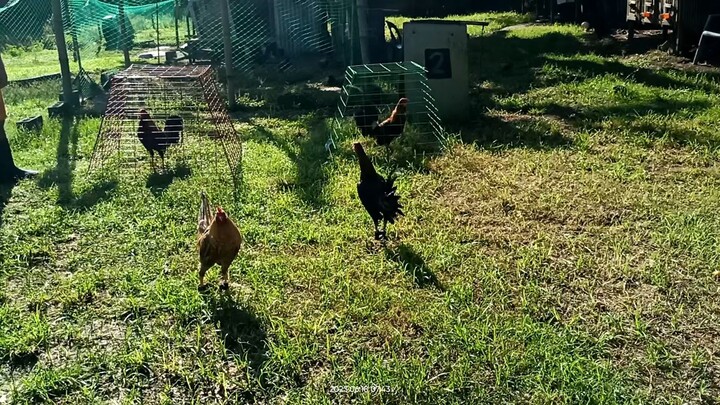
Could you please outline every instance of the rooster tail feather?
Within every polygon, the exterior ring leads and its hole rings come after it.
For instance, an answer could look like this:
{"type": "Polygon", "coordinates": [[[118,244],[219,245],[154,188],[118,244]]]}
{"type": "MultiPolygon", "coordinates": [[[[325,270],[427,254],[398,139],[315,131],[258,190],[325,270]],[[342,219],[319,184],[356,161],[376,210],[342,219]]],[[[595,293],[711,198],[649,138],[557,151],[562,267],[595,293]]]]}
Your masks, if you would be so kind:
{"type": "Polygon", "coordinates": [[[200,195],[201,199],[198,220],[198,233],[201,234],[205,233],[210,226],[212,218],[209,201],[204,191],[201,191],[200,195]]]}
{"type": "Polygon", "coordinates": [[[392,194],[386,194],[382,201],[383,213],[384,218],[390,223],[394,223],[395,219],[399,216],[405,216],[402,210],[403,206],[399,202],[400,196],[392,194]]]}

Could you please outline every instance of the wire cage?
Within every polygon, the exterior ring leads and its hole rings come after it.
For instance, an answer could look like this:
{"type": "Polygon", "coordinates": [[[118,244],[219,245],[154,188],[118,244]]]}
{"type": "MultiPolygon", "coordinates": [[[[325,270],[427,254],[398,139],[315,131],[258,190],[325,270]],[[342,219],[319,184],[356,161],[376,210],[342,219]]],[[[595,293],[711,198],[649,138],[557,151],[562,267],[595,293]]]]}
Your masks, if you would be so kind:
{"type": "Polygon", "coordinates": [[[332,127],[331,135],[328,141],[328,148],[337,148],[337,144],[346,138],[353,137],[363,133],[362,127],[369,128],[389,117],[401,98],[407,98],[407,121],[398,139],[392,143],[410,150],[415,154],[426,155],[436,153],[439,149],[444,132],[424,67],[414,62],[399,62],[395,63],[359,65],[349,66],[345,72],[345,77],[332,127]]]}
{"type": "Polygon", "coordinates": [[[242,143],[231,121],[210,66],[174,66],[132,65],[128,68],[114,76],[106,110],[99,131],[90,164],[90,171],[102,168],[115,168],[120,174],[137,173],[139,169],[156,170],[162,164],[166,169],[171,163],[175,167],[203,167],[210,164],[216,172],[224,171],[220,162],[224,161],[233,181],[238,184],[242,162],[242,143]],[[165,159],[154,160],[140,139],[141,126],[140,111],[145,109],[156,128],[150,132],[152,137],[165,146],[165,159]],[[182,120],[179,126],[177,116],[182,120]]]}

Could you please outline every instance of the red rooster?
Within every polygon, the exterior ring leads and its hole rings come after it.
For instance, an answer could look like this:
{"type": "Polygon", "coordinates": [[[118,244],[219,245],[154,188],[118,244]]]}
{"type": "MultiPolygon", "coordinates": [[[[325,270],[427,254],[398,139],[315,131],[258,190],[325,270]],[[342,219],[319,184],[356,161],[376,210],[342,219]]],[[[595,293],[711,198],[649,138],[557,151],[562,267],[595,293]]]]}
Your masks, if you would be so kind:
{"type": "Polygon", "coordinates": [[[389,146],[393,140],[401,136],[404,130],[407,119],[407,108],[409,100],[403,97],[399,101],[389,117],[381,122],[378,121],[378,115],[377,108],[370,105],[356,111],[354,115],[355,121],[363,136],[374,138],[378,146],[386,146],[388,158],[390,154],[390,150],[389,146]]]}
{"type": "Polygon", "coordinates": [[[375,138],[377,144],[381,146],[388,146],[395,139],[402,135],[407,119],[407,108],[409,101],[407,98],[401,98],[389,117],[375,126],[370,132],[371,137],[375,138]]]}

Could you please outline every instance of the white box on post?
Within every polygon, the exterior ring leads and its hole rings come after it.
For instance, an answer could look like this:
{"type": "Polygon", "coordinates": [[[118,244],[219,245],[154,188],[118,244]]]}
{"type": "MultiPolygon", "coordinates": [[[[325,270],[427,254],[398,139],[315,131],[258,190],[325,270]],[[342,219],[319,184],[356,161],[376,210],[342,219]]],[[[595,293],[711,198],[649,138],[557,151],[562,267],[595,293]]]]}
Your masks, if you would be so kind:
{"type": "Polygon", "coordinates": [[[426,68],[428,79],[441,120],[465,120],[469,113],[469,77],[467,24],[463,22],[426,20],[406,22],[403,26],[403,38],[404,60],[417,63],[426,68]]]}

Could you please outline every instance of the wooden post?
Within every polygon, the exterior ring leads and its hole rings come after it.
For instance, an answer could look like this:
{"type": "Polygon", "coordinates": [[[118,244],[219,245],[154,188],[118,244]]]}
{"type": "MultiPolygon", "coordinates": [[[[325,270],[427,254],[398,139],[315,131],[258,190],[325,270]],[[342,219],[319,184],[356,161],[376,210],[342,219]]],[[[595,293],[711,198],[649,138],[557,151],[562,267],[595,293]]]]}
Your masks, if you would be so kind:
{"type": "Polygon", "coordinates": [[[369,41],[369,37],[367,25],[367,21],[368,15],[367,11],[368,7],[367,4],[367,0],[357,0],[357,11],[358,15],[357,18],[358,24],[360,45],[363,64],[368,64],[370,60],[369,41]]]}
{"type": "Polygon", "coordinates": [[[228,97],[229,109],[234,110],[236,105],[234,84],[233,80],[233,76],[234,69],[233,65],[232,50],[231,27],[230,20],[230,10],[228,0],[221,0],[222,26],[223,31],[226,78],[228,97]]]}
{"type": "Polygon", "coordinates": [[[121,48],[123,52],[124,60],[124,64],[126,68],[130,66],[131,62],[130,61],[129,51],[128,47],[127,28],[125,24],[125,15],[124,8],[125,0],[121,0],[118,6],[118,13],[120,32],[121,40],[121,48]]]}
{"type": "Polygon", "coordinates": [[[72,106],[74,103],[72,96],[73,91],[71,74],[70,70],[65,37],[63,25],[61,0],[52,0],[53,26],[55,37],[62,79],[63,95],[65,102],[72,106]]]}

